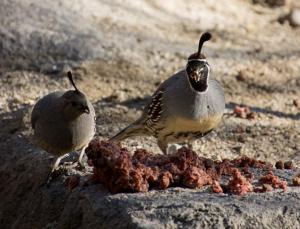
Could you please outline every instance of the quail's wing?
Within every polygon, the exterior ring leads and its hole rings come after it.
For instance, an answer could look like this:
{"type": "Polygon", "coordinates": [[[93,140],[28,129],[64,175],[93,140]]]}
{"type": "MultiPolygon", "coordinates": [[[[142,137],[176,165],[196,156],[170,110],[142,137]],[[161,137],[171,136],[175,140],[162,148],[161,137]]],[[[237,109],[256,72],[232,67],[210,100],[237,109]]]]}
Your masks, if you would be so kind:
{"type": "Polygon", "coordinates": [[[152,127],[156,125],[155,124],[159,122],[166,107],[164,105],[164,94],[168,92],[168,88],[173,86],[177,80],[181,77],[182,77],[181,74],[175,74],[166,80],[162,83],[161,84],[152,96],[150,101],[146,107],[145,108],[143,114],[145,122],[148,127],[152,127]]]}
{"type": "Polygon", "coordinates": [[[33,129],[35,129],[37,121],[42,118],[44,120],[46,120],[50,116],[52,120],[52,113],[48,111],[53,111],[53,110],[58,112],[57,107],[59,99],[63,94],[63,92],[56,91],[58,92],[53,92],[45,96],[39,100],[38,101],[35,105],[32,111],[31,116],[31,124],[33,129]]]}

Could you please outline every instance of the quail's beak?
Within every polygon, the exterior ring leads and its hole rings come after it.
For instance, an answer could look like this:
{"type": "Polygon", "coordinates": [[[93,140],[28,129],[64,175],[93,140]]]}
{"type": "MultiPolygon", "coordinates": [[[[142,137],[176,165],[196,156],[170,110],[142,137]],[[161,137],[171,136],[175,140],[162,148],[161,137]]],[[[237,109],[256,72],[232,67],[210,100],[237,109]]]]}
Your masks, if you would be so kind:
{"type": "Polygon", "coordinates": [[[190,77],[196,82],[198,82],[204,78],[203,75],[204,77],[203,70],[205,69],[201,68],[203,69],[198,69],[193,71],[190,73],[190,77]]]}
{"type": "Polygon", "coordinates": [[[82,109],[83,112],[87,114],[91,113],[90,112],[89,108],[87,107],[89,106],[83,106],[82,109]]]}

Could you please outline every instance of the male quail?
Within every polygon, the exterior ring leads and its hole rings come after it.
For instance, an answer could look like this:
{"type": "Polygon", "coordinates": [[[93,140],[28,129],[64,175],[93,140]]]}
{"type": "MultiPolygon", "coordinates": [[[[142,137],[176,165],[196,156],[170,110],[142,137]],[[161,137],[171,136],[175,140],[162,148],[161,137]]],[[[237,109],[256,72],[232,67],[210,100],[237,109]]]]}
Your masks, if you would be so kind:
{"type": "Polygon", "coordinates": [[[185,69],[180,71],[163,82],[154,93],[150,102],[145,108],[141,117],[110,139],[112,141],[120,141],[129,137],[140,135],[151,135],[157,138],[158,145],[165,154],[169,143],[186,143],[192,147],[192,141],[205,135],[216,127],[221,121],[225,106],[225,101],[223,89],[219,82],[210,78],[211,70],[206,58],[201,52],[202,47],[204,42],[208,41],[211,37],[211,33],[204,33],[199,40],[198,52],[191,55],[188,59],[187,64],[185,69]]]}
{"type": "Polygon", "coordinates": [[[57,169],[61,159],[68,155],[70,151],[82,150],[78,160],[78,164],[82,165],[81,161],[84,154],[84,151],[90,141],[93,137],[95,132],[95,112],[93,107],[86,97],[86,95],[79,91],[73,80],[71,72],[68,72],[68,77],[75,90],[69,90],[65,92],[60,91],[51,93],[40,99],[35,105],[32,112],[31,119],[32,127],[34,131],[34,136],[36,141],[39,146],[49,153],[58,156],[51,173],[57,169]]]}

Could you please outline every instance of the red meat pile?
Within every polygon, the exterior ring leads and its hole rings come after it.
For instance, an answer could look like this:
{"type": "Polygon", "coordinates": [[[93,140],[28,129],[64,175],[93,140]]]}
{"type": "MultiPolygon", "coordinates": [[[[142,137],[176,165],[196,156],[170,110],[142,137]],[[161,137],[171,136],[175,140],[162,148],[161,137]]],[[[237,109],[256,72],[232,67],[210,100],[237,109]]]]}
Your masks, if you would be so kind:
{"type": "Polygon", "coordinates": [[[246,106],[235,106],[234,110],[233,111],[234,115],[237,117],[245,119],[254,119],[255,117],[255,113],[251,111],[250,107],[246,106]]]}
{"type": "MultiPolygon", "coordinates": [[[[238,195],[242,195],[252,191],[252,184],[253,174],[249,171],[249,167],[253,167],[263,169],[268,171],[272,169],[272,165],[267,163],[246,157],[243,157],[232,160],[225,159],[221,162],[216,162],[206,158],[200,157],[193,151],[184,147],[178,150],[177,153],[170,155],[158,155],[152,154],[143,149],[136,150],[132,156],[127,149],[117,144],[110,142],[94,139],[86,150],[89,165],[93,166],[94,180],[101,183],[114,193],[123,192],[145,192],[152,188],[166,189],[171,186],[182,186],[192,188],[199,188],[207,185],[211,185],[212,191],[218,193],[226,192],[238,195]],[[222,175],[231,177],[227,185],[220,186],[220,180],[222,175]]],[[[260,182],[270,184],[275,188],[281,188],[285,190],[284,184],[280,182],[278,177],[273,181],[271,177],[266,177],[260,182]]]]}

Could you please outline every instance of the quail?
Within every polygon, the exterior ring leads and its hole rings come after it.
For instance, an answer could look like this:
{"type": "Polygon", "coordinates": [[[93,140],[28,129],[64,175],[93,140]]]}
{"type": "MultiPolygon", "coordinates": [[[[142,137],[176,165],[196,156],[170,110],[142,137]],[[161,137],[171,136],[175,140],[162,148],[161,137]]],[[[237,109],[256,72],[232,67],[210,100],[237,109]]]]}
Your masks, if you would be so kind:
{"type": "Polygon", "coordinates": [[[206,57],[201,52],[202,47],[205,42],[211,39],[211,34],[206,31],[200,38],[197,52],[189,56],[185,69],[178,72],[163,82],[152,96],[151,100],[144,109],[141,117],[111,138],[110,141],[121,141],[129,137],[143,135],[154,136],[157,140],[158,145],[163,153],[167,153],[167,148],[169,143],[187,144],[191,147],[194,140],[204,136],[218,126],[222,119],[223,113],[225,109],[225,101],[223,88],[217,80],[211,78],[211,68],[207,61],[206,57]]]}
{"type": "Polygon", "coordinates": [[[85,149],[95,133],[95,112],[93,106],[87,98],[85,94],[78,90],[73,80],[71,72],[68,72],[68,78],[75,90],[69,90],[65,92],[61,91],[54,92],[47,95],[40,99],[35,105],[32,111],[31,118],[31,122],[34,133],[34,137],[37,144],[47,152],[58,157],[54,165],[50,174],[57,169],[61,160],[68,155],[69,152],[81,150],[80,156],[79,157],[78,162],[82,167],[82,159],[85,149]]]}

